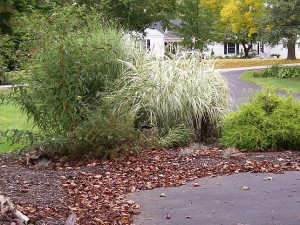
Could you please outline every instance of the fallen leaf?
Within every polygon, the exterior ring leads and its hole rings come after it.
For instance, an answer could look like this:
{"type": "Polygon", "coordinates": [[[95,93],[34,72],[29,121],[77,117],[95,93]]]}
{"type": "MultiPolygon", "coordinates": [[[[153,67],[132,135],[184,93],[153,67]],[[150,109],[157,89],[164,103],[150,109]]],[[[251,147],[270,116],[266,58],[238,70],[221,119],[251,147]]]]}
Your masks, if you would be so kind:
{"type": "Polygon", "coordinates": [[[166,215],[165,219],[171,219],[171,215],[168,213],[166,213],[166,215]]]}
{"type": "Polygon", "coordinates": [[[25,193],[29,192],[29,189],[27,188],[22,188],[20,191],[20,192],[25,193]]]}
{"type": "Polygon", "coordinates": [[[264,181],[269,181],[274,179],[270,176],[265,178],[264,177],[264,181]]]}
{"type": "Polygon", "coordinates": [[[193,183],[192,186],[194,187],[198,187],[202,185],[200,184],[196,182],[197,183],[193,183]]]}
{"type": "Polygon", "coordinates": [[[245,190],[249,190],[251,189],[247,186],[244,186],[240,189],[245,190]]]}
{"type": "Polygon", "coordinates": [[[165,193],[161,193],[160,196],[161,197],[166,197],[165,193]]]}
{"type": "Polygon", "coordinates": [[[127,200],[127,202],[126,203],[130,205],[132,205],[136,202],[132,200],[127,200]]]}

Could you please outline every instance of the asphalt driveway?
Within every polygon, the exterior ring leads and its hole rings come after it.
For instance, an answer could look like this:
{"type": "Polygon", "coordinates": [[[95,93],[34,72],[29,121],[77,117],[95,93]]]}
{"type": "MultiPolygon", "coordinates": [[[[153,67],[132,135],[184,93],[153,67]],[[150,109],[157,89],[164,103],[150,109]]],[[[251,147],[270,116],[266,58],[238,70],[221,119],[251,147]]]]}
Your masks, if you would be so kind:
{"type": "Polygon", "coordinates": [[[285,174],[273,174],[261,173],[257,174],[249,173],[242,173],[233,175],[210,178],[201,178],[194,181],[183,186],[172,188],[160,188],[149,191],[145,191],[132,194],[129,198],[134,200],[140,204],[142,212],[133,222],[137,225],[237,225],[300,225],[300,172],[285,172],[285,174]],[[192,187],[194,182],[198,183],[202,186],[196,187],[192,187]],[[163,192],[166,197],[160,197],[163,192]]]}
{"type": "Polygon", "coordinates": [[[221,73],[228,82],[230,90],[230,93],[234,103],[233,109],[235,109],[242,104],[248,101],[249,97],[255,93],[255,91],[261,90],[261,87],[257,85],[250,83],[247,82],[240,79],[240,75],[246,71],[244,68],[240,70],[227,71],[221,72],[221,73]]]}

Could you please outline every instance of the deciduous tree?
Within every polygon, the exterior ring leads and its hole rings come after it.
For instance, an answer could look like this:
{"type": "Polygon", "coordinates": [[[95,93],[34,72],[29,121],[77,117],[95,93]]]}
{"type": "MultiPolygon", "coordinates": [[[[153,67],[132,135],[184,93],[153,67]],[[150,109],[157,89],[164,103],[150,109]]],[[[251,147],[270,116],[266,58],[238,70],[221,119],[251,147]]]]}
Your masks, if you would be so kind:
{"type": "Polygon", "coordinates": [[[119,24],[127,27],[128,29],[133,30],[142,31],[153,23],[159,21],[168,21],[168,20],[175,9],[175,0],[101,0],[97,2],[100,7],[100,10],[106,15],[107,19],[112,20],[117,20],[119,24]]]}
{"type": "Polygon", "coordinates": [[[218,18],[216,26],[217,30],[223,35],[218,37],[218,38],[222,37],[223,41],[239,42],[243,45],[246,59],[248,57],[248,53],[252,46],[252,43],[256,38],[258,34],[258,28],[260,24],[260,20],[263,15],[264,4],[265,0],[203,0],[202,3],[205,6],[210,10],[215,13],[218,18]]]}
{"type": "Polygon", "coordinates": [[[266,34],[265,36],[268,42],[275,45],[280,41],[283,41],[287,46],[288,50],[287,59],[293,60],[296,59],[295,49],[297,40],[300,36],[300,15],[299,17],[300,9],[300,0],[268,0],[266,4],[265,10],[265,14],[266,18],[265,20],[266,34]]]}
{"type": "Polygon", "coordinates": [[[184,38],[182,44],[190,48],[200,49],[203,50],[207,44],[211,41],[213,35],[215,35],[212,28],[215,20],[212,12],[206,8],[201,5],[199,0],[186,0],[177,2],[177,12],[178,18],[182,20],[180,26],[174,27],[174,31],[179,35],[184,38]]]}

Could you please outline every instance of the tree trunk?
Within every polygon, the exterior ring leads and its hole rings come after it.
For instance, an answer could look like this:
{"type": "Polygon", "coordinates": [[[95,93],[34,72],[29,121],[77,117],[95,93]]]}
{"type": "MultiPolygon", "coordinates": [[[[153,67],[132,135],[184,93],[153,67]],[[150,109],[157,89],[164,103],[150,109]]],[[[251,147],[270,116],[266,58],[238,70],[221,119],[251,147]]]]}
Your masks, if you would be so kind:
{"type": "Polygon", "coordinates": [[[246,59],[250,58],[249,57],[249,49],[245,47],[244,46],[245,58],[246,59]]]}
{"type": "Polygon", "coordinates": [[[290,60],[296,60],[296,53],[295,51],[296,45],[295,41],[289,40],[287,44],[288,50],[287,59],[290,60]]]}
{"type": "Polygon", "coordinates": [[[244,50],[245,55],[245,59],[248,59],[249,57],[249,52],[252,47],[252,40],[250,43],[244,42],[242,42],[242,43],[244,50]]]}

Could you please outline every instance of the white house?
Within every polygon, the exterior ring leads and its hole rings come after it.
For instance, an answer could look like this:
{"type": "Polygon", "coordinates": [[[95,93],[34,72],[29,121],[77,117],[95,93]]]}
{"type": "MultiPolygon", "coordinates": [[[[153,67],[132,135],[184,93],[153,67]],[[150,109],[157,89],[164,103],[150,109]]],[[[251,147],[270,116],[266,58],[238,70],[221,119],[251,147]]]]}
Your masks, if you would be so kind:
{"type": "MultiPolygon", "coordinates": [[[[145,30],[145,47],[148,52],[150,52],[159,57],[163,57],[167,53],[175,53],[179,51],[181,47],[180,44],[182,38],[175,35],[171,30],[163,29],[162,23],[155,23],[150,27],[145,30]]],[[[210,43],[204,53],[206,57],[218,57],[235,56],[240,54],[243,50],[242,44],[234,43],[210,43]]],[[[261,42],[253,43],[252,50],[253,51],[255,50],[259,57],[265,58],[269,58],[277,54],[280,58],[287,58],[287,47],[282,42],[275,46],[272,46],[267,43],[261,42]]],[[[300,38],[296,46],[296,57],[300,59],[300,38]]],[[[180,25],[180,20],[170,20],[171,24],[176,25],[180,25]]]]}
{"type": "MultiPolygon", "coordinates": [[[[260,58],[269,58],[279,56],[279,58],[287,58],[287,49],[286,45],[282,42],[281,42],[274,46],[271,46],[270,44],[262,42],[256,42],[255,44],[254,42],[251,50],[256,52],[260,58]]],[[[222,56],[222,57],[239,55],[243,50],[243,48],[242,44],[234,43],[214,43],[207,46],[210,51],[211,52],[209,53],[214,52],[214,56],[222,56]]],[[[298,42],[296,45],[296,58],[300,58],[300,50],[299,46],[300,42],[300,38],[298,42]]]]}
{"type": "MultiPolygon", "coordinates": [[[[163,27],[161,23],[157,22],[158,23],[154,23],[151,27],[146,29],[145,32],[145,46],[147,51],[152,53],[159,57],[163,56],[167,53],[176,53],[176,51],[178,51],[179,44],[182,40],[182,38],[175,35],[171,30],[165,29],[163,27]]],[[[174,25],[178,25],[180,24],[180,20],[171,20],[170,23],[174,25]]]]}

